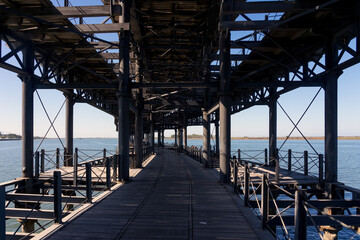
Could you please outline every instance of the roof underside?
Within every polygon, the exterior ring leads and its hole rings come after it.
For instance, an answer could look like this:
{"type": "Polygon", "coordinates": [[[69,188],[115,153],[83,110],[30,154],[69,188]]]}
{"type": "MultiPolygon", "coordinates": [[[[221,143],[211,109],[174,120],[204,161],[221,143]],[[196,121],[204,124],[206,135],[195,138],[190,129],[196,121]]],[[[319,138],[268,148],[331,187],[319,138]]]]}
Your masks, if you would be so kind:
{"type": "MultiPolygon", "coordinates": [[[[143,89],[144,107],[144,118],[148,121],[152,112],[155,124],[166,124],[169,128],[184,124],[183,119],[188,119],[187,124],[201,124],[202,111],[218,103],[220,90],[219,31],[232,30],[231,55],[232,62],[231,75],[231,85],[232,114],[259,103],[266,104],[271,87],[280,94],[298,87],[298,85],[271,85],[276,82],[304,82],[319,81],[322,71],[317,71],[315,67],[323,67],[322,59],[328,39],[332,36],[341,36],[342,45],[347,45],[358,33],[356,26],[359,16],[359,2],[354,0],[350,1],[310,1],[260,2],[233,1],[232,5],[225,2],[220,15],[220,2],[216,0],[157,1],[153,0],[144,1],[133,0],[131,10],[130,26],[131,34],[130,75],[133,87],[131,104],[136,106],[136,95],[139,88],[143,89]],[[140,71],[135,71],[137,63],[140,71]]],[[[34,46],[37,60],[44,73],[36,79],[36,83],[43,88],[57,88],[66,93],[74,92],[79,102],[86,102],[117,117],[117,95],[116,90],[119,79],[119,44],[116,38],[106,41],[100,39],[99,32],[120,32],[113,27],[127,28],[119,23],[120,8],[112,7],[112,15],[104,26],[77,23],[69,18],[74,17],[78,19],[81,13],[86,17],[109,14],[109,1],[103,0],[103,5],[94,9],[84,8],[55,7],[49,0],[28,1],[24,0],[1,0],[0,5],[1,39],[16,48],[27,42],[31,42],[34,46]],[[71,84],[78,84],[74,91],[69,89],[71,84]],[[62,83],[70,84],[62,88],[62,83]]],[[[1,66],[21,74],[21,67],[13,68],[2,60],[1,66]]]]}

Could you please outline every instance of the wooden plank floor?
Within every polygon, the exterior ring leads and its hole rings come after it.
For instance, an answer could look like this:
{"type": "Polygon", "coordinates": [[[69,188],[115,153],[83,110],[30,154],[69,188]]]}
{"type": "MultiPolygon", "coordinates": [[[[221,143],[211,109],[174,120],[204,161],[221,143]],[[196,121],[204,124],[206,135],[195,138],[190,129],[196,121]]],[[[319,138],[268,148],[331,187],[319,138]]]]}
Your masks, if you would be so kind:
{"type": "Polygon", "coordinates": [[[198,163],[186,156],[169,150],[159,150],[156,157],[129,183],[116,190],[112,194],[53,234],[48,239],[172,239],[260,239],[252,227],[246,220],[242,212],[238,207],[231,196],[224,187],[220,185],[211,170],[202,168],[198,163]]]}

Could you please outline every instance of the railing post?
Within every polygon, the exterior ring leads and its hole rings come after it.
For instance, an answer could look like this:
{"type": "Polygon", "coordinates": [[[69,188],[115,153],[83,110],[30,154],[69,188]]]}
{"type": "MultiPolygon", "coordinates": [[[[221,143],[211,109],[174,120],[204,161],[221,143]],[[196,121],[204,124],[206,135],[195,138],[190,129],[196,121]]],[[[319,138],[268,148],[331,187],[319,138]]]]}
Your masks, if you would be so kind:
{"type": "Polygon", "coordinates": [[[0,186],[0,239],[6,239],[6,230],[5,205],[6,197],[5,186],[0,186]]]}
{"type": "Polygon", "coordinates": [[[294,218],[295,228],[295,240],[306,240],[306,235],[307,237],[306,230],[306,211],[303,204],[304,198],[304,197],[302,193],[303,192],[297,191],[295,193],[295,214],[294,218]]]}
{"type": "Polygon", "coordinates": [[[105,166],[106,162],[106,150],[104,147],[103,152],[103,163],[105,166]]]}
{"type": "Polygon", "coordinates": [[[40,171],[39,167],[40,161],[39,163],[40,159],[40,155],[38,151],[36,151],[35,156],[35,178],[39,178],[39,169],[40,171]]]}
{"type": "Polygon", "coordinates": [[[75,148],[74,156],[73,169],[73,185],[76,186],[77,186],[77,180],[78,164],[78,148],[75,148]]]}
{"type": "Polygon", "coordinates": [[[266,223],[268,219],[269,211],[269,189],[267,185],[268,174],[262,174],[262,178],[261,193],[261,221],[263,230],[266,226],[266,223]]]}
{"type": "Polygon", "coordinates": [[[291,171],[292,165],[292,152],[290,148],[288,151],[288,171],[291,171]]]}
{"type": "Polygon", "coordinates": [[[247,206],[248,206],[249,194],[249,186],[250,184],[249,179],[250,181],[249,174],[249,168],[248,164],[245,164],[244,167],[244,205],[247,206]]]}
{"type": "Polygon", "coordinates": [[[308,175],[308,151],[304,151],[304,175],[308,175]]]}
{"type": "Polygon", "coordinates": [[[41,158],[41,162],[40,167],[41,165],[40,169],[41,167],[41,173],[44,173],[45,171],[45,150],[43,149],[41,149],[41,153],[40,158],[41,158]]]}
{"type": "Polygon", "coordinates": [[[237,191],[238,179],[238,171],[237,160],[235,156],[233,158],[233,169],[234,185],[234,193],[238,192],[237,191]]]}
{"type": "Polygon", "coordinates": [[[319,154],[319,182],[322,183],[323,183],[323,178],[324,180],[323,175],[323,154],[319,154]]]}
{"type": "Polygon", "coordinates": [[[87,163],[85,164],[86,168],[86,198],[87,202],[91,203],[92,201],[92,188],[91,183],[92,185],[91,168],[91,164],[89,163],[87,163]]]}
{"type": "Polygon", "coordinates": [[[110,190],[111,186],[111,162],[110,158],[107,158],[106,161],[104,160],[106,162],[104,162],[106,165],[106,181],[107,189],[110,190]]]}
{"type": "Polygon", "coordinates": [[[58,147],[56,150],[56,169],[59,169],[60,165],[60,150],[58,147]]]}
{"type": "Polygon", "coordinates": [[[53,175],[54,179],[54,219],[55,223],[61,223],[62,221],[62,208],[61,189],[61,182],[62,180],[60,171],[54,171],[53,175]]]}
{"type": "Polygon", "coordinates": [[[268,150],[266,147],[264,151],[265,159],[265,164],[267,167],[268,163],[268,150]]]}
{"type": "Polygon", "coordinates": [[[238,161],[242,166],[241,157],[241,152],[239,148],[237,152],[238,157],[238,161]]]}
{"type": "Polygon", "coordinates": [[[276,149],[275,154],[275,179],[276,183],[279,183],[280,167],[279,158],[279,151],[280,150],[276,149]]]}

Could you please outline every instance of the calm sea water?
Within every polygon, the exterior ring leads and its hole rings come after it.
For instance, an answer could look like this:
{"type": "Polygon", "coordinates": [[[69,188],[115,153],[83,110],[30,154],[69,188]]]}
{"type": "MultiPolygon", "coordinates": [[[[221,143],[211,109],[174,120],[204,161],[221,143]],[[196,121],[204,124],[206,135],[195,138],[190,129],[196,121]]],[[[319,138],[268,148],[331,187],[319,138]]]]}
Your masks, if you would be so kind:
{"type": "MultiPolygon", "coordinates": [[[[339,181],[356,188],[360,188],[360,176],[359,172],[360,166],[360,140],[341,140],[338,147],[339,157],[338,171],[339,181]]],[[[8,181],[21,176],[21,141],[0,141],[0,182],[8,181]]],[[[74,146],[79,148],[83,158],[90,156],[100,154],[97,156],[102,156],[102,149],[106,148],[110,152],[107,154],[115,153],[117,144],[117,139],[102,139],[74,139],[74,146]]],[[[290,140],[280,149],[286,151],[290,149],[295,152],[302,152],[305,150],[309,151],[309,154],[314,153],[312,147],[319,153],[324,153],[324,140],[310,140],[312,148],[305,141],[299,140],[290,140]]],[[[268,147],[268,140],[232,140],[231,145],[232,154],[236,155],[237,149],[245,150],[262,150],[268,147]]],[[[56,148],[62,148],[62,145],[58,139],[46,139],[39,149],[46,149],[50,155],[54,154],[56,148]]],[[[346,231],[341,231],[338,239],[349,239],[353,236],[352,232],[346,231]]],[[[202,140],[198,139],[188,139],[188,145],[202,146],[202,140]]],[[[308,231],[308,239],[319,239],[315,230],[310,228],[308,231]]],[[[34,140],[34,150],[38,148],[40,140],[34,140]]],[[[174,139],[165,139],[165,143],[171,144],[174,143],[174,139]]],[[[282,146],[283,141],[279,139],[278,147],[282,146]]],[[[360,239],[358,235],[352,239],[360,239]]],[[[213,139],[211,144],[214,145],[213,139]]]]}

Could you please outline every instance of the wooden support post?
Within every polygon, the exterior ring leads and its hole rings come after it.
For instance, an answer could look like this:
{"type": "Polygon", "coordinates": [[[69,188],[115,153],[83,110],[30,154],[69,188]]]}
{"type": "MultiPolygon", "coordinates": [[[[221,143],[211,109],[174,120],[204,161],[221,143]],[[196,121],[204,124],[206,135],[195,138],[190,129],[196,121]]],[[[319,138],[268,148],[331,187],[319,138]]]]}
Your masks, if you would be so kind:
{"type": "Polygon", "coordinates": [[[60,150],[58,147],[56,150],[56,169],[59,169],[60,167],[60,150]]]}
{"type": "Polygon", "coordinates": [[[247,206],[248,206],[249,194],[250,179],[249,174],[249,168],[248,164],[245,164],[244,167],[244,205],[247,206]]]}
{"type": "Polygon", "coordinates": [[[87,202],[91,203],[92,201],[92,185],[91,187],[92,183],[91,170],[91,164],[89,163],[87,163],[85,164],[86,168],[86,198],[87,202]]]}
{"type": "Polygon", "coordinates": [[[308,151],[304,151],[304,175],[308,175],[308,151]]]}
{"type": "Polygon", "coordinates": [[[241,156],[241,152],[239,148],[237,152],[238,157],[238,161],[242,166],[241,156]]]}
{"type": "Polygon", "coordinates": [[[62,210],[61,183],[62,182],[61,173],[60,171],[54,171],[53,175],[54,179],[54,222],[57,223],[61,223],[62,221],[62,210]]]}
{"type": "Polygon", "coordinates": [[[5,186],[0,186],[0,239],[6,239],[6,222],[5,207],[6,197],[5,186]]]}
{"type": "Polygon", "coordinates": [[[39,177],[39,173],[40,169],[39,170],[40,166],[39,168],[40,162],[40,155],[38,151],[36,151],[35,156],[35,178],[38,178],[39,177]]]}
{"type": "Polygon", "coordinates": [[[306,215],[307,217],[306,211],[303,204],[305,204],[303,202],[305,199],[302,192],[298,191],[296,191],[295,194],[295,214],[294,218],[295,228],[295,240],[306,240],[306,215]]]}
{"type": "Polygon", "coordinates": [[[323,160],[324,162],[323,158],[323,154],[319,154],[319,183],[321,183],[322,184],[324,179],[324,175],[323,170],[324,172],[323,167],[323,160]]]}
{"type": "Polygon", "coordinates": [[[106,158],[106,160],[104,160],[104,162],[106,166],[106,185],[108,190],[110,190],[111,186],[111,160],[110,158],[106,158]]]}
{"type": "Polygon", "coordinates": [[[288,149],[288,171],[291,171],[292,165],[292,153],[291,149],[288,149]]]}
{"type": "Polygon", "coordinates": [[[265,164],[267,167],[268,163],[268,150],[266,147],[264,151],[265,159],[265,164]]]}
{"type": "Polygon", "coordinates": [[[276,183],[279,183],[280,167],[279,158],[278,149],[275,150],[275,156],[274,154],[275,160],[275,179],[276,183]]]}
{"type": "Polygon", "coordinates": [[[267,174],[263,174],[262,176],[261,195],[261,221],[263,230],[266,226],[266,223],[268,219],[269,211],[269,189],[267,184],[268,176],[267,174]]]}
{"type": "Polygon", "coordinates": [[[40,169],[41,173],[44,173],[45,171],[45,150],[43,149],[41,149],[41,156],[40,154],[41,162],[40,166],[41,170],[40,169]]]}

